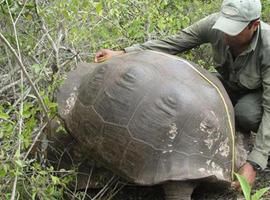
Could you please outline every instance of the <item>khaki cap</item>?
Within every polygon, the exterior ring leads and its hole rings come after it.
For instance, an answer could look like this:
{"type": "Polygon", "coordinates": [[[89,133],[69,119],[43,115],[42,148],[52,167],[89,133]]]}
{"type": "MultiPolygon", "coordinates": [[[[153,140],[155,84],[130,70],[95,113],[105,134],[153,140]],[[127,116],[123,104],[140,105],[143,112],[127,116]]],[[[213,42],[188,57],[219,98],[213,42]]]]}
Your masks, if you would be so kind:
{"type": "Polygon", "coordinates": [[[260,18],[261,14],[261,4],[260,0],[224,0],[221,7],[220,16],[212,28],[217,29],[229,35],[233,36],[237,35],[248,25],[250,21],[260,18]]]}

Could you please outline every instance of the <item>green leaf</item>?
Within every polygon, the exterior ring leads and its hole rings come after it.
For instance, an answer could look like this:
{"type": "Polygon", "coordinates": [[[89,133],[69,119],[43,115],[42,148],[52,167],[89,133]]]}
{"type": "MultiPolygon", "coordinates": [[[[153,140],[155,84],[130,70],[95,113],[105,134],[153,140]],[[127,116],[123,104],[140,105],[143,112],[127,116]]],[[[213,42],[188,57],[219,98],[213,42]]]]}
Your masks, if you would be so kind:
{"type": "Polygon", "coordinates": [[[0,168],[0,177],[4,177],[6,174],[7,173],[5,169],[4,168],[0,168]]]}
{"type": "Polygon", "coordinates": [[[25,18],[30,21],[34,18],[33,17],[29,12],[26,16],[25,14],[25,18]]]}
{"type": "Polygon", "coordinates": [[[56,108],[58,105],[59,104],[52,102],[50,102],[46,105],[50,108],[56,108]]]}
{"type": "Polygon", "coordinates": [[[36,99],[36,96],[31,94],[27,95],[27,96],[32,98],[35,99],[36,99]]]}
{"type": "Polygon", "coordinates": [[[23,114],[24,119],[25,118],[29,118],[32,114],[32,112],[30,111],[24,111],[23,114]]]}
{"type": "Polygon", "coordinates": [[[257,191],[256,192],[253,196],[252,194],[251,200],[260,200],[260,199],[270,188],[268,187],[264,188],[263,188],[257,191]]]}
{"type": "Polygon", "coordinates": [[[60,184],[60,181],[58,177],[51,175],[51,178],[54,185],[60,184]]]}
{"type": "Polygon", "coordinates": [[[17,148],[15,153],[14,158],[18,158],[17,159],[20,157],[20,150],[21,149],[17,148]]]}
{"type": "Polygon", "coordinates": [[[246,200],[251,200],[250,196],[251,192],[251,188],[245,177],[240,175],[236,173],[235,174],[237,178],[240,183],[240,185],[244,194],[246,200]]]}
{"type": "Polygon", "coordinates": [[[9,115],[5,113],[0,113],[0,118],[5,120],[9,119],[9,115]]]}
{"type": "Polygon", "coordinates": [[[18,167],[23,168],[24,166],[24,164],[22,160],[15,160],[15,164],[16,163],[18,167]]]}
{"type": "Polygon", "coordinates": [[[32,195],[32,200],[35,200],[36,198],[37,192],[35,191],[33,191],[31,197],[32,195]]]}
{"type": "Polygon", "coordinates": [[[38,64],[33,64],[31,67],[34,73],[38,74],[41,70],[41,66],[38,64]]]}
{"type": "Polygon", "coordinates": [[[103,11],[103,7],[102,2],[99,2],[96,7],[96,11],[99,16],[101,16],[103,11]]]}

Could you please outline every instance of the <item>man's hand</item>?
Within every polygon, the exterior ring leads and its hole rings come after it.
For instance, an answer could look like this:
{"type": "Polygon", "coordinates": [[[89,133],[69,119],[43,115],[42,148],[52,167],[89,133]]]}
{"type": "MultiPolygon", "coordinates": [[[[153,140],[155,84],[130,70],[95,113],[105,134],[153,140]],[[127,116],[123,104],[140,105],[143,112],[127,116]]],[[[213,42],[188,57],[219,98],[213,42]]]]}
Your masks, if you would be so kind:
{"type": "MultiPolygon", "coordinates": [[[[250,185],[252,187],[255,181],[256,175],[257,174],[253,167],[250,163],[246,162],[248,163],[246,163],[242,166],[238,172],[240,175],[244,176],[250,185]]],[[[240,191],[241,191],[240,183],[238,181],[234,181],[233,183],[232,181],[232,187],[240,191]]]]}
{"type": "Polygon", "coordinates": [[[98,51],[95,55],[94,62],[99,63],[104,61],[114,56],[120,55],[126,53],[123,51],[115,51],[108,49],[102,49],[98,51]]]}

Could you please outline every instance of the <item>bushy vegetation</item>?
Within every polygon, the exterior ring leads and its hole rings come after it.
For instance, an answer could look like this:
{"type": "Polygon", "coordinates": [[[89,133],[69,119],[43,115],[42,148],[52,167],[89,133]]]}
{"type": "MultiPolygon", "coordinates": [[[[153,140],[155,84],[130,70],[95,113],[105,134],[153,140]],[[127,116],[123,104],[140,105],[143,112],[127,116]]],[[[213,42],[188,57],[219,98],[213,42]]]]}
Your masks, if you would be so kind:
{"type": "MultiPolygon", "coordinates": [[[[59,85],[66,72],[76,67],[77,63],[81,61],[91,61],[96,51],[101,48],[107,48],[118,49],[155,38],[160,38],[177,33],[180,29],[209,14],[218,11],[221,0],[88,0],[56,0],[52,1],[24,0],[0,0],[0,113],[0,199],[64,199],[64,194],[71,193],[67,186],[75,178],[76,170],[55,169],[46,162],[46,151],[51,132],[50,120],[56,117],[57,106],[55,102],[55,90],[59,85]]],[[[207,68],[211,68],[211,53],[209,47],[204,46],[194,51],[186,53],[185,57],[207,68]]],[[[269,20],[269,1],[264,0],[264,20],[269,20]]]]}

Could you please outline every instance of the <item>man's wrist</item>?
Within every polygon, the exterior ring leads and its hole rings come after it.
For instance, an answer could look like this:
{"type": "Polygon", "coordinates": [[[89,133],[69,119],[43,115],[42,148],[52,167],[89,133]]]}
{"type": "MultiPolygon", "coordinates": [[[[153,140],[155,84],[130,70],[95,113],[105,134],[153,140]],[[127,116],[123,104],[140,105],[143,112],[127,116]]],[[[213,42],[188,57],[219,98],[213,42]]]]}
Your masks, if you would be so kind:
{"type": "Polygon", "coordinates": [[[259,165],[262,169],[263,170],[265,169],[267,165],[268,155],[267,156],[264,152],[263,154],[262,152],[255,149],[253,149],[249,154],[247,158],[247,160],[254,162],[259,165]]]}
{"type": "Polygon", "coordinates": [[[258,172],[262,171],[262,168],[260,167],[261,166],[256,163],[252,161],[248,160],[247,159],[247,163],[249,163],[253,168],[256,172],[258,172]]]}

